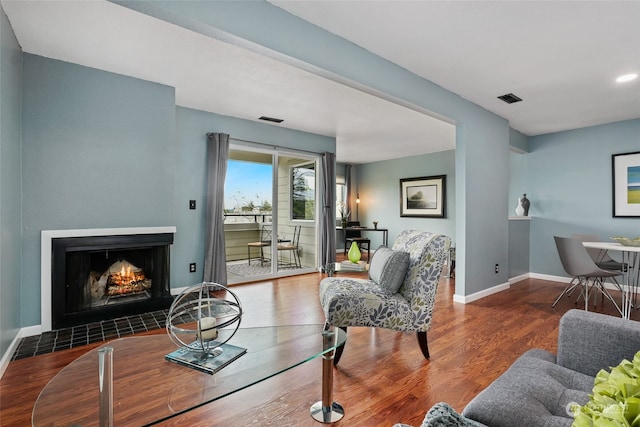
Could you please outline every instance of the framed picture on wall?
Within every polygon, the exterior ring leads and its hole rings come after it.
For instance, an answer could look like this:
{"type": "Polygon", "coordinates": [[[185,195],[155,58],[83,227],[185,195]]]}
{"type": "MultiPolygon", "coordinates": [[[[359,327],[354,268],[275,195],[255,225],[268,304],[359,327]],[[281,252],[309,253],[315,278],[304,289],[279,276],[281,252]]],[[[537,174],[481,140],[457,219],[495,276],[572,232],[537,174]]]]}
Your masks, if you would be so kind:
{"type": "Polygon", "coordinates": [[[612,154],[613,210],[613,217],[640,217],[640,152],[612,154]]]}
{"type": "Polygon", "coordinates": [[[446,175],[440,175],[438,176],[400,179],[400,217],[426,217],[445,218],[445,194],[446,175]]]}

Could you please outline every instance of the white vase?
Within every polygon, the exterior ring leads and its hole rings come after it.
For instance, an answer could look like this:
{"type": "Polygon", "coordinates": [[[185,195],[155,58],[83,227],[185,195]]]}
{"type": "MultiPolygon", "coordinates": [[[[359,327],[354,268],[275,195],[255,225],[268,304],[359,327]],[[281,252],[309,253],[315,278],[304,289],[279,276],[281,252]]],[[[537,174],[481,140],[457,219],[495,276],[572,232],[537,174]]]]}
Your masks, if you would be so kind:
{"type": "Polygon", "coordinates": [[[516,208],[515,207],[515,212],[516,216],[524,216],[525,209],[524,208],[522,205],[522,198],[518,198],[518,202],[516,208]]]}

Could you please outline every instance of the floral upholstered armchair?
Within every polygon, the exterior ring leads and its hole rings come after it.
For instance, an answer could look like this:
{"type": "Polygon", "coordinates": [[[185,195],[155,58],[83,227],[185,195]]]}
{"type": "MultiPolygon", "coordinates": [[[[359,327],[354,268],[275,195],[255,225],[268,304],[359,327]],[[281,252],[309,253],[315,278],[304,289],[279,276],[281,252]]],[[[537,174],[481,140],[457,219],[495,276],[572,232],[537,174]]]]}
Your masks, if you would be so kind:
{"type": "MultiPolygon", "coordinates": [[[[430,326],[439,278],[450,247],[450,239],[445,235],[406,229],[398,236],[391,249],[383,247],[378,248],[370,260],[369,280],[345,277],[331,277],[323,279],[320,284],[320,301],[326,317],[326,326],[338,327],[346,331],[348,326],[364,326],[385,328],[405,332],[416,332],[419,344],[425,358],[429,358],[427,335],[430,326]]],[[[337,349],[334,359],[334,365],[339,362],[344,346],[337,349]]]]}

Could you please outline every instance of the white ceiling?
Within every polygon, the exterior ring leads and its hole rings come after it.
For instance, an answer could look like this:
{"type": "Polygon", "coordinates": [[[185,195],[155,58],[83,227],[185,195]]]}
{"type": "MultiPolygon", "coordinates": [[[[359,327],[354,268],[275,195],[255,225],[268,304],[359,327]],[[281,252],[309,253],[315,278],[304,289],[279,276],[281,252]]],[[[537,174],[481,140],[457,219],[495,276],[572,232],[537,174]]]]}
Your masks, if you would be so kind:
{"type": "Polygon", "coordinates": [[[397,64],[509,120],[511,127],[529,136],[640,117],[640,78],[625,85],[615,83],[617,76],[628,73],[640,73],[640,1],[536,1],[304,1],[276,1],[270,2],[293,14],[397,64]],[[508,105],[496,97],[511,92],[522,98],[524,102],[508,105]]]}
{"type": "MultiPolygon", "coordinates": [[[[613,81],[620,74],[640,71],[640,1],[616,2],[469,1],[273,1],[275,5],[359,45],[508,119],[512,127],[528,135],[538,134],[640,117],[640,80],[621,85],[613,81]],[[495,97],[511,91],[525,100],[508,106],[495,97]]],[[[454,126],[431,117],[428,112],[389,101],[285,62],[234,43],[232,39],[206,36],[105,1],[29,1],[1,0],[22,49],[30,53],[174,86],[178,105],[251,120],[263,115],[285,119],[280,126],[336,137],[338,161],[361,163],[455,148],[454,126]]]]}

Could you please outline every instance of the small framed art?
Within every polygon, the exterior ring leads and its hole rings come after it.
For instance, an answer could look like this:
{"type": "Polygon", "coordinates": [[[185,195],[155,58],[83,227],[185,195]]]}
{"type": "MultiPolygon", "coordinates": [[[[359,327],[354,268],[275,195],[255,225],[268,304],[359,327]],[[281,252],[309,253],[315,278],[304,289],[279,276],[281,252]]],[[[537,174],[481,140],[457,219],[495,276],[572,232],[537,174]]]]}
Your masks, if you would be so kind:
{"type": "Polygon", "coordinates": [[[640,152],[612,154],[613,210],[613,217],[640,217],[640,152]]]}
{"type": "Polygon", "coordinates": [[[446,175],[400,179],[400,217],[424,217],[445,218],[445,205],[446,195],[445,191],[446,179],[446,175]]]}

